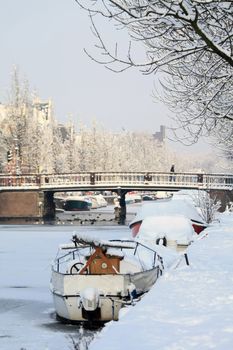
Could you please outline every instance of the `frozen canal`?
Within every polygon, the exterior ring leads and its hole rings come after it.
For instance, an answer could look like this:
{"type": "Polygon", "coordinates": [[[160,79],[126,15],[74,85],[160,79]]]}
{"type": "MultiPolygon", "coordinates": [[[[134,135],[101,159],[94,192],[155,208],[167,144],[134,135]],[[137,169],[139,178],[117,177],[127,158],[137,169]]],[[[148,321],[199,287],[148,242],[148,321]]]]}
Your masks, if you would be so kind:
{"type": "Polygon", "coordinates": [[[89,343],[92,339],[94,335],[93,331],[84,330],[78,326],[70,325],[63,325],[57,322],[54,315],[54,309],[52,299],[49,288],[50,280],[50,271],[51,263],[57,252],[58,245],[69,241],[74,231],[81,232],[107,239],[112,238],[130,238],[130,229],[126,226],[62,226],[45,226],[35,225],[11,226],[2,225],[0,228],[0,287],[0,350],[67,350],[75,349],[72,342],[79,343],[78,349],[82,349],[85,342],[89,343]]]}

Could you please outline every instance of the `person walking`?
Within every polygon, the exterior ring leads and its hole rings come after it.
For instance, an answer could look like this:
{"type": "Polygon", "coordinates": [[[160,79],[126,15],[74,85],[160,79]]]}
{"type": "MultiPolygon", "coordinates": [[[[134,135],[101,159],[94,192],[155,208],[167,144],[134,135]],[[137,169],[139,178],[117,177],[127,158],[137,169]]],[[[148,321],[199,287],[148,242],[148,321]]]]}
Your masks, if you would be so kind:
{"type": "Polygon", "coordinates": [[[174,176],[175,170],[175,166],[176,165],[172,164],[170,171],[171,174],[169,180],[171,181],[175,181],[175,174],[174,176]]]}

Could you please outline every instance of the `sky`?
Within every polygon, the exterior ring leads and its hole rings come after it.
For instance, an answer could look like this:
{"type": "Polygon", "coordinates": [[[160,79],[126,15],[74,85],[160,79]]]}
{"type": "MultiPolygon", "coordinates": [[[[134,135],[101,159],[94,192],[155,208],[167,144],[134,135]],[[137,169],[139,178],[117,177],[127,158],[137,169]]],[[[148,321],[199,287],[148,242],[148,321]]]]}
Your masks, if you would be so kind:
{"type": "MultiPolygon", "coordinates": [[[[17,65],[21,76],[27,78],[32,89],[37,91],[39,96],[43,99],[52,98],[56,117],[61,122],[67,121],[70,117],[89,126],[94,119],[107,130],[119,131],[123,130],[132,131],[143,131],[152,133],[159,131],[160,125],[170,126],[172,121],[168,118],[171,114],[162,103],[155,102],[152,96],[155,80],[154,76],[146,76],[136,70],[129,70],[123,73],[114,73],[93,61],[84,53],[84,47],[91,53],[96,54],[94,38],[90,28],[91,24],[86,12],[80,9],[75,0],[23,0],[19,1],[11,0],[6,1],[0,0],[1,7],[0,22],[1,53],[0,62],[0,94],[1,102],[4,103],[6,96],[6,92],[9,88],[13,66],[17,65]]],[[[209,146],[201,141],[197,146],[185,148],[176,143],[171,144],[176,149],[188,151],[209,150],[209,146]]],[[[104,21],[98,23],[105,36],[111,43],[115,42],[114,32],[110,32],[104,21]]],[[[126,41],[123,33],[122,38],[126,41]]]]}

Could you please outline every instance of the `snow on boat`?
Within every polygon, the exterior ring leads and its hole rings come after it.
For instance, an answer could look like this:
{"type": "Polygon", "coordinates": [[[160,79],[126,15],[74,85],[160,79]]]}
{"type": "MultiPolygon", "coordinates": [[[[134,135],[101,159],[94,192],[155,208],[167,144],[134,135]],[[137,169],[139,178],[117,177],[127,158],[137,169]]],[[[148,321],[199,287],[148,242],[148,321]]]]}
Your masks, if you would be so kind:
{"type": "Polygon", "coordinates": [[[143,241],[148,244],[148,243],[161,244],[167,247],[174,249],[179,252],[184,250],[190,245],[194,238],[195,232],[189,219],[181,215],[164,215],[162,216],[149,216],[144,219],[139,229],[137,236],[137,240],[143,241]]]}
{"type": "Polygon", "coordinates": [[[195,231],[198,234],[207,227],[207,225],[202,218],[194,206],[188,201],[184,199],[170,199],[163,199],[152,202],[144,203],[134,219],[133,219],[129,225],[131,230],[133,238],[138,234],[140,227],[144,219],[148,216],[178,215],[182,215],[186,217],[190,220],[195,231]]]}
{"type": "Polygon", "coordinates": [[[126,204],[139,203],[143,200],[142,199],[141,195],[140,195],[137,193],[127,193],[125,197],[126,204]]]}
{"type": "Polygon", "coordinates": [[[104,199],[103,195],[99,194],[98,195],[92,194],[88,194],[83,196],[84,200],[88,201],[90,203],[90,207],[91,209],[95,209],[108,206],[107,205],[107,201],[104,199]]]}
{"type": "Polygon", "coordinates": [[[51,288],[53,296],[56,313],[59,319],[74,322],[106,322],[112,320],[118,320],[119,311],[124,305],[131,304],[140,296],[149,290],[161,274],[163,269],[163,262],[161,257],[155,250],[150,248],[145,245],[135,241],[121,240],[115,240],[105,241],[82,236],[74,235],[70,244],[61,245],[57,256],[52,267],[51,288]]]}
{"type": "Polygon", "coordinates": [[[95,197],[97,201],[97,202],[99,205],[99,207],[106,207],[108,203],[107,202],[103,196],[102,194],[97,194],[99,195],[95,195],[95,197]]]}

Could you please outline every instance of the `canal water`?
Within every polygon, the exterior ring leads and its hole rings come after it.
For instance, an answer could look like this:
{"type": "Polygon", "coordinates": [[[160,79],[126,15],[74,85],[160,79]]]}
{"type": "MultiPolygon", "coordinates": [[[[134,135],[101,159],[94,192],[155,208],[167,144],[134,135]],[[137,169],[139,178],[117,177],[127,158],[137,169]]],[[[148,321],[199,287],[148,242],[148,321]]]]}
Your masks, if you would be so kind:
{"type": "Polygon", "coordinates": [[[85,344],[89,344],[101,329],[91,330],[84,329],[82,326],[66,325],[60,323],[56,320],[50,288],[51,264],[56,255],[59,244],[69,242],[74,232],[83,233],[105,239],[122,238],[131,238],[131,234],[127,225],[123,226],[117,225],[82,225],[68,224],[64,221],[58,225],[0,225],[0,349],[5,350],[58,350],[85,349],[85,344]]]}

